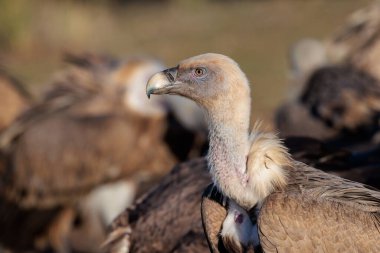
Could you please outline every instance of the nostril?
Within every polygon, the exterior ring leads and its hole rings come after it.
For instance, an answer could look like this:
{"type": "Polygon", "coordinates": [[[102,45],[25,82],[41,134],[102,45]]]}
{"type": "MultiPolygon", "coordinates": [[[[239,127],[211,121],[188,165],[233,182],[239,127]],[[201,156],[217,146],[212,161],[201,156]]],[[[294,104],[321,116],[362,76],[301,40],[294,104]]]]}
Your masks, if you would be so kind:
{"type": "Polygon", "coordinates": [[[175,68],[171,68],[164,71],[164,72],[166,76],[170,82],[174,82],[177,75],[177,67],[173,67],[175,68]]]}
{"type": "Polygon", "coordinates": [[[172,74],[168,72],[167,74],[168,78],[171,82],[174,82],[174,78],[172,74]]]}

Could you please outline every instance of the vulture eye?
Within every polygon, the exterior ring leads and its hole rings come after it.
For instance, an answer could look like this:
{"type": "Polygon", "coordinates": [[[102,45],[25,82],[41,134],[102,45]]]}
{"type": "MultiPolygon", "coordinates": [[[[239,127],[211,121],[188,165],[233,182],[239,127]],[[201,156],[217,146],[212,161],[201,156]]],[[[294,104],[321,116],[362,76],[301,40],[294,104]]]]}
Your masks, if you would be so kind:
{"type": "Polygon", "coordinates": [[[206,69],[204,68],[195,68],[194,71],[194,75],[197,77],[201,77],[205,75],[206,73],[206,69]]]}

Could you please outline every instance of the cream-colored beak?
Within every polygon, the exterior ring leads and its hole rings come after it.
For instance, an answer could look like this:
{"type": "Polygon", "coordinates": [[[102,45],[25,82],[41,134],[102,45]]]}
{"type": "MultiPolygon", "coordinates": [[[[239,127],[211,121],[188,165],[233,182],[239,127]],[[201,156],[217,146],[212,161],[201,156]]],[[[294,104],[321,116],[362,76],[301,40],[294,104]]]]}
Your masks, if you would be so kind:
{"type": "Polygon", "coordinates": [[[168,93],[175,83],[176,81],[178,67],[174,67],[155,74],[149,80],[146,87],[146,93],[149,99],[151,94],[164,94],[168,93]]]}
{"type": "Polygon", "coordinates": [[[171,85],[171,83],[163,72],[159,72],[159,73],[154,74],[148,81],[146,88],[146,93],[149,99],[151,94],[159,94],[159,91],[163,90],[166,87],[171,85]]]}

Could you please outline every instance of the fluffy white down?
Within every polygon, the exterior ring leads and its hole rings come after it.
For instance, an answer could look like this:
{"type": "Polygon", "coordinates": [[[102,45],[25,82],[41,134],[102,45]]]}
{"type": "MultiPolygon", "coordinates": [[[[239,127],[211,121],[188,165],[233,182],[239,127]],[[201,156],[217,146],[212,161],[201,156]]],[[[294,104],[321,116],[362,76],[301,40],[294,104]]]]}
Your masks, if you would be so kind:
{"type": "Polygon", "coordinates": [[[250,245],[258,245],[258,241],[257,226],[252,223],[247,212],[239,206],[233,201],[229,199],[229,206],[227,216],[223,223],[221,234],[222,237],[228,237],[233,238],[234,242],[239,242],[246,247],[250,245]],[[243,222],[240,224],[235,222],[235,216],[242,213],[243,217],[243,222]]]}
{"type": "Polygon", "coordinates": [[[133,74],[126,81],[126,86],[128,90],[127,95],[125,99],[125,103],[132,109],[144,115],[148,116],[159,115],[163,115],[166,113],[165,102],[165,98],[161,97],[155,96],[148,100],[145,91],[146,84],[151,76],[156,73],[166,68],[158,62],[154,62],[143,64],[133,72],[133,74]]]}
{"type": "Polygon", "coordinates": [[[86,199],[81,203],[86,209],[91,210],[98,215],[99,219],[101,219],[103,223],[107,225],[111,223],[116,216],[121,213],[124,209],[132,204],[135,198],[136,192],[136,185],[133,181],[123,181],[118,182],[114,183],[111,183],[98,187],[90,193],[86,199]]]}
{"type": "Polygon", "coordinates": [[[250,191],[255,193],[260,201],[267,197],[275,188],[281,188],[286,185],[287,179],[286,167],[291,166],[291,159],[286,147],[282,143],[282,142],[275,134],[256,131],[254,129],[250,136],[251,149],[248,155],[247,166],[247,173],[249,176],[249,183],[250,191]]]}

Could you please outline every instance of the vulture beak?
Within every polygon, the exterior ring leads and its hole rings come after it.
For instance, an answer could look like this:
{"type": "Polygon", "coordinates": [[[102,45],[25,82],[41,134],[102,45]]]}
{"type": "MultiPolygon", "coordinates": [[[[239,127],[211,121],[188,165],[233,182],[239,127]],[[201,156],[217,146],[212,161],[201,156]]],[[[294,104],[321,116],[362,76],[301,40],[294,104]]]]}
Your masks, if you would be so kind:
{"type": "Polygon", "coordinates": [[[159,72],[153,75],[149,80],[146,87],[146,93],[149,99],[151,94],[165,94],[169,93],[171,89],[174,85],[176,81],[178,67],[174,67],[174,68],[167,69],[161,72],[159,72]]]}

